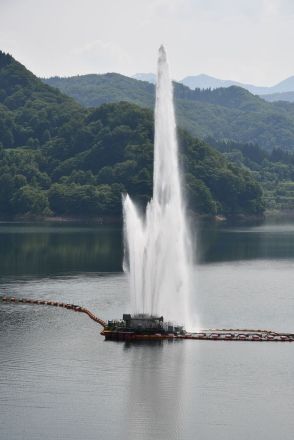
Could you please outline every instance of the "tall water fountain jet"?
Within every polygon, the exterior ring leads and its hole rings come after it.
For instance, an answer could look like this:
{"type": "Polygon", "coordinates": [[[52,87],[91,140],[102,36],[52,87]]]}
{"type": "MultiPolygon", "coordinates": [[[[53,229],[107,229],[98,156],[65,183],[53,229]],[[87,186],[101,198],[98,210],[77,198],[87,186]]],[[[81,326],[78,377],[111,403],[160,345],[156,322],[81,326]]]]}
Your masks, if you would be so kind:
{"type": "Polygon", "coordinates": [[[139,211],[130,197],[126,195],[123,200],[125,246],[124,269],[129,273],[132,312],[156,315],[164,315],[166,319],[189,324],[189,301],[191,285],[190,278],[191,257],[190,238],[189,230],[186,223],[185,213],[179,168],[175,114],[173,102],[173,93],[165,49],[162,45],[159,50],[155,113],[154,175],[153,186],[153,197],[147,206],[145,216],[140,215],[139,211]]]}

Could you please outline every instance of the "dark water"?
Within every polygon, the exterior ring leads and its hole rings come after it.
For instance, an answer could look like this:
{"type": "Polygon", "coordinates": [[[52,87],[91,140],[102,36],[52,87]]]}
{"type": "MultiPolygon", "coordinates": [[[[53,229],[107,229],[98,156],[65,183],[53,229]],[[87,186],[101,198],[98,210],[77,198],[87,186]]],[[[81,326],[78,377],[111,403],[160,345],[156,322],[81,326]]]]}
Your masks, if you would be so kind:
{"type": "MultiPolygon", "coordinates": [[[[0,304],[0,440],[94,440],[98,439],[219,440],[292,440],[294,429],[294,344],[231,342],[179,341],[171,343],[142,343],[130,344],[105,342],[99,334],[100,328],[85,316],[68,311],[39,306],[0,304]]],[[[204,327],[252,327],[294,331],[294,224],[280,223],[250,227],[198,226],[197,264],[195,268],[194,305],[204,327]]],[[[119,228],[97,226],[0,224],[0,294],[62,300],[85,305],[104,318],[120,317],[128,308],[127,278],[121,273],[121,232],[119,228]]]]}

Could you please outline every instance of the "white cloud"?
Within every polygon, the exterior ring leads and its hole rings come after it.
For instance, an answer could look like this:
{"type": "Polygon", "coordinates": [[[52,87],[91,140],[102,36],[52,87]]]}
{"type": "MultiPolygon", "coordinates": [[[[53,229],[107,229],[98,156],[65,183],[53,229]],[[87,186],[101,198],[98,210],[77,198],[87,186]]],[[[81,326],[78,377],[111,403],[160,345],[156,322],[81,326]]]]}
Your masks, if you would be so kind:
{"type": "Polygon", "coordinates": [[[158,46],[163,42],[167,47],[173,76],[178,79],[189,74],[206,73],[224,78],[231,78],[246,82],[269,84],[276,82],[294,73],[294,59],[291,55],[294,36],[294,0],[288,0],[92,0],[9,0],[0,0],[0,27],[2,39],[1,48],[11,52],[35,73],[42,76],[57,75],[71,75],[79,73],[114,71],[130,74],[147,71],[154,71],[158,46]]]}
{"type": "Polygon", "coordinates": [[[100,40],[95,40],[72,50],[72,55],[77,58],[79,63],[83,64],[83,69],[89,68],[96,72],[103,72],[116,71],[118,66],[127,66],[131,64],[131,58],[129,54],[117,44],[100,40]]]}

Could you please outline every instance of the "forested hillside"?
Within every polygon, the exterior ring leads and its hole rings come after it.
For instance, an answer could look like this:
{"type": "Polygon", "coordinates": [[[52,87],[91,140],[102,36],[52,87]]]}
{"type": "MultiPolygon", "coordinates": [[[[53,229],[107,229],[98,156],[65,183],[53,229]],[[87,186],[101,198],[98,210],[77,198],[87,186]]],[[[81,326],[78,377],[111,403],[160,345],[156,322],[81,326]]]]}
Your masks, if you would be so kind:
{"type": "Polygon", "coordinates": [[[212,145],[222,153],[226,159],[238,166],[250,171],[263,188],[265,204],[268,210],[280,210],[285,211],[294,209],[294,153],[285,151],[281,149],[275,149],[270,152],[261,149],[258,145],[250,144],[239,144],[232,142],[218,142],[213,139],[207,139],[207,142],[212,145]]]}
{"type": "MultiPolygon", "coordinates": [[[[211,137],[219,141],[228,140],[245,143],[256,143],[265,149],[269,151],[275,148],[294,149],[294,104],[283,102],[268,102],[242,88],[234,86],[212,90],[192,90],[181,84],[175,82],[175,99],[178,123],[182,127],[186,129],[194,136],[200,138],[211,137]]],[[[131,102],[144,107],[153,108],[155,89],[153,84],[112,73],[103,75],[88,75],[66,78],[50,78],[43,81],[58,88],[63,92],[72,97],[85,107],[94,107],[103,103],[125,101],[131,102]]]]}
{"type": "MultiPolygon", "coordinates": [[[[0,213],[1,217],[27,214],[91,216],[121,216],[121,194],[126,191],[145,204],[151,195],[152,187],[153,143],[153,115],[151,111],[126,102],[102,105],[96,109],[86,109],[54,88],[44,84],[10,56],[0,52],[0,213]]],[[[235,215],[240,213],[247,214],[257,214],[263,212],[262,190],[250,174],[229,162],[218,152],[180,130],[181,160],[185,174],[186,188],[189,208],[198,213],[235,215]]]]}

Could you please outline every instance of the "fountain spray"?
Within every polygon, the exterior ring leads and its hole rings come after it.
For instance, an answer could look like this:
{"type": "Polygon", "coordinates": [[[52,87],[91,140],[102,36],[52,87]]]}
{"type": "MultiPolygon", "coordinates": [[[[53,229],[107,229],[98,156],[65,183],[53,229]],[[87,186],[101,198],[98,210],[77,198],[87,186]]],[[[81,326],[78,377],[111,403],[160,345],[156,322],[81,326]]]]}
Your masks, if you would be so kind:
{"type": "Polygon", "coordinates": [[[192,267],[190,231],[187,225],[185,207],[179,165],[175,113],[173,101],[173,90],[165,48],[161,45],[159,52],[156,92],[155,117],[153,196],[147,205],[145,215],[141,215],[137,207],[127,194],[123,199],[124,227],[125,247],[124,270],[128,272],[130,287],[132,312],[154,315],[163,315],[169,320],[190,324],[189,302],[191,289],[191,265],[192,267]]]}

